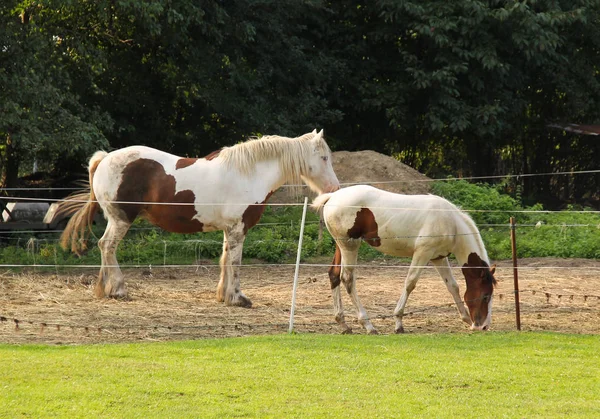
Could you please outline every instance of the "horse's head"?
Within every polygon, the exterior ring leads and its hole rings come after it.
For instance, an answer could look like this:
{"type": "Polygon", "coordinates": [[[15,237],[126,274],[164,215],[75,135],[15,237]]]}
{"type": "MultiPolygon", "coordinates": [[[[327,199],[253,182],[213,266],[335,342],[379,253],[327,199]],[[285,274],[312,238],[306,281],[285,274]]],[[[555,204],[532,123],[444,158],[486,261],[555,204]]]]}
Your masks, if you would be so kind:
{"type": "Polygon", "coordinates": [[[491,324],[492,302],[493,292],[496,281],[494,277],[495,269],[495,264],[491,267],[475,253],[471,253],[468,257],[468,261],[462,266],[462,271],[465,278],[467,287],[464,296],[464,300],[469,310],[472,323],[471,330],[487,330],[491,324]]]}
{"type": "Polygon", "coordinates": [[[302,180],[314,191],[320,194],[324,193],[333,192],[339,189],[340,185],[337,177],[333,169],[331,151],[323,137],[323,130],[317,133],[315,129],[313,132],[314,136],[309,141],[308,155],[305,156],[306,162],[305,169],[301,175],[302,180]]]}

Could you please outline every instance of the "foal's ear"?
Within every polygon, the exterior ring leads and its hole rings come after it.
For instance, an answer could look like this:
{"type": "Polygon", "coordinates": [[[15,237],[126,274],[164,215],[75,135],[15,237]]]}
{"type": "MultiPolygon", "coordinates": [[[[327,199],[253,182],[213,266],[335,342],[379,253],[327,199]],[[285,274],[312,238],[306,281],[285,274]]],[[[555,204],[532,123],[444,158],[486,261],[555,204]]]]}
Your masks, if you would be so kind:
{"type": "Polygon", "coordinates": [[[493,276],[494,275],[496,268],[496,264],[493,264],[490,268],[490,272],[493,276]]]}
{"type": "Polygon", "coordinates": [[[467,260],[467,263],[472,266],[479,266],[479,267],[484,265],[483,262],[477,253],[473,252],[474,253],[470,253],[467,260]]]}
{"type": "Polygon", "coordinates": [[[465,263],[462,268],[463,275],[465,276],[465,279],[470,278],[478,278],[478,277],[482,278],[484,274],[483,269],[481,269],[481,267],[474,265],[470,263],[465,263]]]}

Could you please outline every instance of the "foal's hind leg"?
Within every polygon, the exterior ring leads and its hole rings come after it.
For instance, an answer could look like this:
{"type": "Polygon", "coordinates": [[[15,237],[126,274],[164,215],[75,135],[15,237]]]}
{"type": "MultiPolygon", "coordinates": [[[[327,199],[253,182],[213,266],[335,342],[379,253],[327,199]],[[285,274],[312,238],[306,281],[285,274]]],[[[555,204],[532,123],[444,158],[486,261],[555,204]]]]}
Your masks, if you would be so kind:
{"type": "Polygon", "coordinates": [[[448,290],[452,295],[462,319],[466,323],[470,325],[472,322],[470,317],[461,298],[458,284],[453,276],[452,271],[447,258],[440,259],[431,261],[434,266],[444,281],[448,290]]]}
{"type": "Polygon", "coordinates": [[[245,239],[244,227],[243,223],[239,223],[231,228],[224,230],[224,238],[223,253],[220,260],[221,270],[220,280],[217,289],[217,301],[223,301],[228,305],[250,308],[252,304],[251,300],[244,295],[240,290],[239,269],[242,260],[243,246],[245,239]]]}
{"type": "Polygon", "coordinates": [[[101,297],[123,298],[127,297],[127,292],[124,281],[123,275],[119,267],[116,257],[116,251],[119,243],[125,235],[130,227],[131,223],[120,220],[114,220],[109,218],[109,220],[105,231],[98,243],[101,253],[102,262],[99,274],[99,280],[96,286],[96,296],[101,297]]]}
{"type": "MultiPolygon", "coordinates": [[[[358,320],[361,325],[366,329],[369,334],[377,334],[377,330],[373,326],[369,319],[368,314],[361,303],[356,290],[355,271],[358,255],[358,249],[361,241],[357,241],[355,246],[354,242],[350,247],[346,242],[346,249],[340,249],[341,265],[337,271],[333,265],[330,271],[330,279],[332,283],[332,293],[336,320],[344,329],[343,333],[351,333],[351,329],[345,322],[340,291],[340,282],[344,283],[347,291],[357,312],[358,320]],[[339,274],[332,276],[332,270],[339,274]]],[[[338,258],[338,249],[334,258],[334,265],[335,265],[338,258]]]]}
{"type": "Polygon", "coordinates": [[[343,329],[342,334],[352,334],[352,329],[346,324],[345,320],[341,295],[340,290],[342,262],[341,252],[339,246],[336,245],[335,255],[331,266],[328,271],[330,279],[332,294],[335,320],[343,329]]]}

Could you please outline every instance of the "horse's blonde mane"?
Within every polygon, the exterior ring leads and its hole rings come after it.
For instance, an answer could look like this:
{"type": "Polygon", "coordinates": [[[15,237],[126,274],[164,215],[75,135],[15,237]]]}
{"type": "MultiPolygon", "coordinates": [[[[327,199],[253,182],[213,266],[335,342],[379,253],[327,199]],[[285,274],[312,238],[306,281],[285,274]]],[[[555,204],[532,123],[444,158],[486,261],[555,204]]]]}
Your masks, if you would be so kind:
{"type": "MultiPolygon", "coordinates": [[[[229,168],[235,167],[247,176],[253,172],[258,162],[273,159],[277,159],[283,175],[290,183],[301,183],[301,174],[308,172],[308,156],[314,152],[310,141],[318,134],[314,131],[295,138],[284,137],[272,135],[249,139],[248,141],[229,147],[224,148],[218,155],[229,168]]],[[[324,154],[331,151],[321,135],[321,140],[316,145],[319,152],[324,154]]]]}

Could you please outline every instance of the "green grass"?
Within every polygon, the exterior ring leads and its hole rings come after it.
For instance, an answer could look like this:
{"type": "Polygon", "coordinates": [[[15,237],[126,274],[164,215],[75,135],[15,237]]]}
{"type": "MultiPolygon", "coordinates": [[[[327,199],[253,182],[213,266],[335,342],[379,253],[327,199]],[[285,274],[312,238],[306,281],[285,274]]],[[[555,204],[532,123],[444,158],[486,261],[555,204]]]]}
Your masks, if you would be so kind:
{"type": "Polygon", "coordinates": [[[57,347],[0,345],[0,417],[174,417],[214,418],[235,417],[286,418],[297,417],[366,418],[387,417],[599,417],[600,411],[600,340],[598,336],[515,332],[500,333],[441,335],[357,336],[289,335],[180,342],[57,347]]]}

